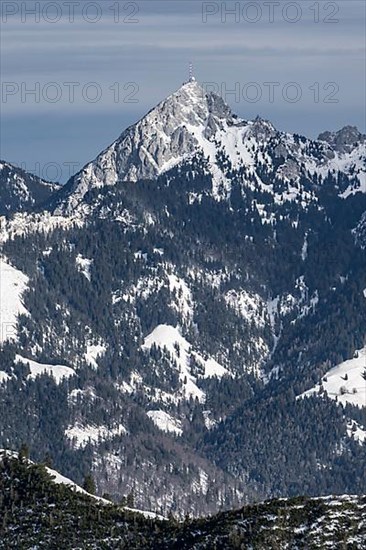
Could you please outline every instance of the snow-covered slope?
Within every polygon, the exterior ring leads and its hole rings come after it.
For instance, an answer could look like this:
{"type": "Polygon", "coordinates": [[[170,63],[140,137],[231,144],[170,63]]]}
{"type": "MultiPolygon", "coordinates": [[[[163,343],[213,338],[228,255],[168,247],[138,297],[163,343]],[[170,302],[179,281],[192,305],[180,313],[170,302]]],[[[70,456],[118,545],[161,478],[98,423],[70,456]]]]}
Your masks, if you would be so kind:
{"type": "Polygon", "coordinates": [[[29,314],[23,304],[22,295],[28,287],[28,277],[19,270],[14,267],[4,258],[0,258],[0,344],[10,340],[15,340],[17,337],[17,319],[19,314],[27,315],[29,314]]]}
{"type": "Polygon", "coordinates": [[[181,383],[181,389],[179,393],[186,398],[196,398],[202,403],[205,399],[205,394],[197,385],[197,377],[191,374],[191,362],[194,361],[202,367],[202,377],[206,378],[214,376],[221,377],[229,372],[216,361],[211,357],[204,358],[198,352],[194,351],[189,343],[181,334],[178,328],[167,325],[159,325],[146,337],[142,348],[147,351],[155,346],[168,353],[172,361],[178,369],[181,383]]]}
{"type": "Polygon", "coordinates": [[[336,400],[340,403],[344,404],[349,403],[361,407],[366,407],[366,381],[363,375],[366,376],[366,347],[355,352],[354,358],[343,362],[330,370],[323,376],[322,381],[313,388],[303,393],[301,397],[305,397],[316,394],[320,395],[326,392],[329,397],[336,400]]]}

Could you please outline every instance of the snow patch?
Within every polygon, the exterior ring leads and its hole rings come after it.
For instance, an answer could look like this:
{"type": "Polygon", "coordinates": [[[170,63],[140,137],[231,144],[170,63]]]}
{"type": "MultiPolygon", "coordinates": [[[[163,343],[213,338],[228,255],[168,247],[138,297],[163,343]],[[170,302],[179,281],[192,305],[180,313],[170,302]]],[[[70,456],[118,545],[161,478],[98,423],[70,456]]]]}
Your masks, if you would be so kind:
{"type": "Polygon", "coordinates": [[[189,364],[189,354],[191,346],[181,335],[178,329],[168,325],[158,325],[145,339],[142,349],[146,350],[150,350],[153,345],[167,350],[176,363],[180,372],[179,377],[182,383],[182,390],[188,399],[191,397],[196,398],[203,403],[205,399],[205,393],[196,386],[196,378],[191,375],[189,364]]]}
{"type": "Polygon", "coordinates": [[[204,423],[207,429],[209,430],[214,428],[217,424],[217,419],[216,421],[213,417],[212,419],[212,412],[209,410],[205,410],[202,412],[204,419],[204,423]]]}
{"type": "Polygon", "coordinates": [[[102,344],[87,344],[87,350],[84,354],[84,357],[87,363],[88,363],[95,369],[99,368],[98,367],[97,359],[106,352],[106,346],[102,344]]]}
{"type": "Polygon", "coordinates": [[[307,257],[308,245],[307,237],[307,233],[305,233],[304,241],[303,244],[301,253],[301,257],[302,261],[305,261],[307,257]]]}
{"type": "Polygon", "coordinates": [[[76,404],[79,398],[82,401],[88,400],[92,402],[96,400],[97,398],[93,388],[92,387],[88,387],[85,389],[75,388],[69,393],[68,398],[69,403],[71,403],[76,404]]]}
{"type": "Polygon", "coordinates": [[[10,377],[6,372],[2,371],[0,371],[0,384],[5,383],[10,379],[10,377]]]}
{"type": "Polygon", "coordinates": [[[183,431],[181,427],[181,422],[162,410],[152,410],[147,412],[147,416],[151,419],[158,428],[164,432],[173,433],[178,436],[182,435],[183,431]]]}
{"type": "Polygon", "coordinates": [[[220,378],[225,375],[230,373],[229,371],[221,365],[214,359],[210,357],[205,359],[200,355],[196,352],[192,351],[191,353],[193,357],[197,363],[201,364],[204,370],[204,378],[216,377],[220,378]]]}
{"type": "Polygon", "coordinates": [[[366,430],[362,427],[356,422],[352,420],[347,424],[347,435],[357,441],[361,444],[366,441],[366,430]]]}
{"type": "Polygon", "coordinates": [[[161,521],[165,521],[168,519],[167,518],[161,515],[154,512],[149,511],[145,511],[134,508],[126,507],[124,507],[124,509],[133,513],[137,513],[143,515],[145,518],[158,520],[161,521]]]}
{"type": "Polygon", "coordinates": [[[87,446],[87,444],[96,444],[101,441],[111,439],[118,436],[127,434],[127,430],[122,424],[109,428],[105,426],[87,425],[83,426],[77,422],[74,426],[69,426],[65,431],[65,435],[75,448],[81,449],[87,446]]]}
{"type": "Polygon", "coordinates": [[[226,303],[230,307],[239,315],[250,322],[252,322],[259,327],[264,327],[266,323],[266,308],[265,304],[259,295],[254,293],[250,293],[243,289],[239,290],[231,290],[226,293],[224,297],[226,303]]]}
{"type": "Polygon", "coordinates": [[[58,365],[42,364],[34,360],[29,359],[24,357],[20,355],[16,355],[15,360],[19,363],[29,366],[31,372],[28,376],[29,379],[34,379],[38,376],[45,374],[49,376],[54,378],[56,384],[60,384],[63,380],[71,377],[77,374],[72,368],[62,365],[58,365]]]}
{"type": "Polygon", "coordinates": [[[90,268],[93,261],[89,259],[85,258],[80,254],[78,254],[75,260],[76,261],[76,265],[78,269],[86,278],[90,283],[91,280],[91,272],[90,268]]]}
{"type": "Polygon", "coordinates": [[[193,314],[192,299],[192,294],[188,286],[184,280],[180,278],[173,274],[168,274],[169,288],[171,293],[174,293],[173,305],[178,312],[180,312],[183,318],[188,320],[192,318],[193,314]]]}

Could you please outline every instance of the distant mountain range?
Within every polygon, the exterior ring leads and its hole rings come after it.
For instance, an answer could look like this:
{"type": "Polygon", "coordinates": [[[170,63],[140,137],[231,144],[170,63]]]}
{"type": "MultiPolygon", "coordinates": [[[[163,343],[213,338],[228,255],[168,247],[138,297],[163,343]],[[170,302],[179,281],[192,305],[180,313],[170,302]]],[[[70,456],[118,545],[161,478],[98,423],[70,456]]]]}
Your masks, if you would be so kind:
{"type": "Polygon", "coordinates": [[[57,469],[80,483],[86,471],[92,471],[99,493],[108,492],[115,501],[132,492],[137,506],[163,513],[202,515],[268,498],[366,493],[366,397],[363,360],[366,344],[366,137],[353,127],[322,133],[317,140],[276,130],[270,122],[260,118],[250,121],[237,117],[220,96],[206,92],[192,79],[142,118],[62,187],[45,182],[3,162],[0,173],[0,311],[1,315],[0,386],[0,447],[17,448],[26,441],[35,460],[51,455],[57,469]]]}

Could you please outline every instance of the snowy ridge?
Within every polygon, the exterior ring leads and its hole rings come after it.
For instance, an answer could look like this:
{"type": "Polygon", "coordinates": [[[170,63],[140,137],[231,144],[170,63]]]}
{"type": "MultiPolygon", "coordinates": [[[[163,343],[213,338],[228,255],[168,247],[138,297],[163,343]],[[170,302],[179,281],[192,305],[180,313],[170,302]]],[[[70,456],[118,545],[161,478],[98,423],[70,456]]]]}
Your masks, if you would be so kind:
{"type": "MultiPolygon", "coordinates": [[[[50,468],[46,467],[46,469],[53,478],[53,482],[57,484],[63,484],[71,488],[76,492],[83,494],[97,501],[101,504],[106,505],[111,505],[111,501],[93,494],[89,493],[82,488],[73,481],[57,472],[57,471],[50,468]]],[[[154,512],[137,509],[135,508],[123,507],[123,509],[133,513],[141,514],[146,518],[151,518],[163,521],[167,519],[166,518],[154,512]]],[[[0,451],[0,457],[1,455],[1,449],[0,451]]]]}
{"type": "MultiPolygon", "coordinates": [[[[91,206],[83,199],[90,189],[114,185],[118,182],[152,179],[199,156],[203,159],[202,170],[212,176],[212,195],[217,201],[230,197],[233,177],[251,191],[260,190],[273,196],[274,203],[280,205],[288,201],[295,201],[305,209],[312,203],[317,203],[317,196],[312,183],[315,177],[317,186],[331,174],[337,179],[338,174],[345,174],[349,179],[349,184],[338,192],[343,199],[358,192],[366,192],[366,137],[351,127],[346,127],[336,133],[324,132],[316,141],[276,130],[270,122],[259,117],[252,121],[247,121],[235,116],[222,98],[211,92],[207,93],[195,80],[186,83],[151,110],[139,121],[125,130],[116,141],[72,178],[55,197],[55,202],[51,201],[54,216],[46,212],[39,214],[18,214],[9,222],[0,217],[0,241],[35,231],[49,232],[58,227],[68,227],[82,225],[98,204],[91,206]]],[[[264,223],[273,223],[273,217],[264,204],[257,203],[256,207],[264,223]]],[[[115,219],[129,225],[132,221],[127,211],[115,212],[115,219]]],[[[200,199],[199,195],[193,193],[191,198],[193,202],[200,199]]],[[[112,214],[100,210],[100,217],[112,214]]],[[[27,193],[25,186],[22,192],[27,193]]]]}
{"type": "Polygon", "coordinates": [[[138,122],[123,132],[120,138],[98,156],[96,160],[89,164],[67,184],[68,199],[66,205],[62,205],[55,210],[59,213],[65,211],[69,214],[74,211],[90,188],[108,185],[113,185],[119,181],[136,181],[143,178],[153,178],[180,163],[186,157],[192,156],[200,146],[199,140],[189,131],[188,127],[198,129],[199,135],[207,128],[208,132],[217,128],[225,117],[231,117],[230,111],[221,99],[216,96],[206,96],[202,88],[195,82],[189,82],[163,101],[138,122]]]}
{"type": "MultiPolygon", "coordinates": [[[[110,504],[110,501],[87,492],[73,481],[66,477],[62,475],[54,469],[47,467],[45,467],[47,471],[52,477],[53,483],[58,484],[62,484],[67,486],[76,492],[86,495],[104,504],[110,504]]],[[[4,457],[18,458],[18,452],[6,449],[0,449],[0,461],[4,457]]],[[[34,462],[28,459],[27,462],[30,464],[34,464],[34,462]]]]}
{"type": "Polygon", "coordinates": [[[57,471],[50,468],[46,467],[47,472],[53,477],[53,482],[57,484],[62,484],[67,486],[72,489],[76,492],[81,493],[90,497],[94,499],[103,504],[111,504],[108,500],[89,493],[82,488],[74,482],[68,478],[62,475],[57,471]]]}
{"type": "Polygon", "coordinates": [[[167,518],[158,513],[144,510],[141,510],[136,508],[124,507],[124,509],[133,513],[137,513],[143,515],[145,518],[150,519],[155,519],[161,521],[165,521],[168,519],[167,518]]]}
{"type": "MultiPolygon", "coordinates": [[[[57,471],[46,466],[45,469],[52,478],[52,482],[56,484],[61,484],[67,486],[75,492],[85,495],[95,500],[99,503],[105,505],[112,505],[111,501],[88,492],[70,479],[64,476],[57,471]]],[[[133,513],[140,514],[147,518],[151,518],[163,521],[167,519],[163,516],[154,512],[137,509],[123,506],[123,509],[133,513]]],[[[0,449],[0,462],[3,457],[18,458],[18,452],[6,449],[0,449]]],[[[28,459],[28,464],[34,464],[34,462],[28,459]]]]}

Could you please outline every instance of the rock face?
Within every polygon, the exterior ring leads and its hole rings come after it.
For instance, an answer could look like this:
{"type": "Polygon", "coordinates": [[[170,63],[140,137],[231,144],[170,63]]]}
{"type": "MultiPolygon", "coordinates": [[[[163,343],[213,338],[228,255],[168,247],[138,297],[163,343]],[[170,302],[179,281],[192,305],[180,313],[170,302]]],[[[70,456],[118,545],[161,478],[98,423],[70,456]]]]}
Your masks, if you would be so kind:
{"type": "Polygon", "coordinates": [[[351,126],[347,125],[338,131],[334,132],[326,131],[318,135],[318,140],[324,141],[328,143],[336,150],[342,153],[350,153],[357,145],[362,144],[365,146],[366,136],[360,132],[355,126],[351,126]]]}
{"type": "Polygon", "coordinates": [[[206,94],[196,81],[190,81],[162,102],[137,123],[127,128],[115,142],[98,156],[96,160],[84,167],[66,186],[70,197],[67,208],[69,212],[92,186],[114,185],[118,180],[135,181],[142,179],[151,179],[179,163],[186,157],[194,154],[200,147],[200,138],[210,138],[233,121],[230,109],[220,97],[213,94],[206,94]]]}

